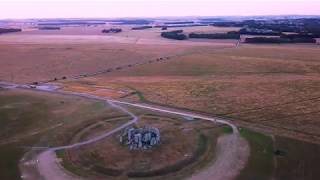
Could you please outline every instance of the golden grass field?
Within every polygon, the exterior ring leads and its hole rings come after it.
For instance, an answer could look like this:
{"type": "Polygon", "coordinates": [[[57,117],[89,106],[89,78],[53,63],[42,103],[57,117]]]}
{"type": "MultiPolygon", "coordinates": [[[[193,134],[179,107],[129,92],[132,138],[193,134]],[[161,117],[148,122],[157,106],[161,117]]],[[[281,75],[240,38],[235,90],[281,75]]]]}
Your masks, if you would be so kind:
{"type": "MultiPolygon", "coordinates": [[[[232,46],[234,41],[220,41],[213,43],[210,41],[196,41],[198,42],[185,41],[181,42],[160,38],[160,31],[156,29],[140,31],[130,31],[131,26],[124,26],[124,33],[108,35],[101,33],[101,29],[110,27],[65,27],[58,31],[46,31],[34,29],[28,30],[24,32],[1,35],[0,42],[0,80],[19,82],[29,82],[40,81],[67,76],[78,75],[82,73],[90,73],[109,68],[115,68],[122,65],[127,65],[154,59],[161,57],[177,55],[189,53],[199,48],[232,46]]],[[[232,30],[229,28],[222,28],[206,27],[207,30],[221,32],[232,30]]],[[[200,27],[190,27],[187,31],[198,31],[200,27]]]]}
{"type": "MultiPolygon", "coordinates": [[[[124,32],[112,35],[99,34],[102,28],[110,28],[110,25],[93,27],[65,27],[60,31],[49,31],[31,30],[24,32],[1,36],[0,41],[0,79],[5,81],[30,82],[95,72],[100,70],[152,60],[162,57],[173,56],[170,60],[127,68],[103,75],[87,78],[89,85],[72,81],[66,82],[65,90],[85,91],[89,90],[94,94],[118,98],[123,96],[118,90],[124,89],[129,94],[136,91],[142,94],[144,99],[151,102],[164,104],[233,118],[238,122],[268,130],[310,141],[319,142],[320,136],[318,129],[320,125],[317,120],[319,116],[319,91],[320,55],[319,46],[315,45],[242,45],[236,48],[234,42],[224,41],[177,41],[161,39],[159,35],[160,29],[154,29],[131,31],[131,26],[123,26],[124,32]],[[100,86],[106,86],[106,88],[92,87],[91,83],[100,86]],[[116,91],[109,89],[114,86],[118,87],[116,91]]],[[[236,29],[209,27],[184,28],[186,32],[224,32],[236,29]]],[[[137,98],[127,97],[131,100],[137,100],[137,98]]]]}
{"type": "Polygon", "coordinates": [[[243,125],[259,127],[263,130],[285,135],[313,142],[319,142],[319,130],[320,125],[318,120],[320,107],[320,68],[318,47],[302,45],[290,46],[246,46],[217,50],[205,50],[189,55],[179,57],[168,62],[142,66],[117,72],[104,76],[100,76],[92,81],[119,84],[131,87],[141,92],[146,100],[153,102],[229,117],[243,125]]]}

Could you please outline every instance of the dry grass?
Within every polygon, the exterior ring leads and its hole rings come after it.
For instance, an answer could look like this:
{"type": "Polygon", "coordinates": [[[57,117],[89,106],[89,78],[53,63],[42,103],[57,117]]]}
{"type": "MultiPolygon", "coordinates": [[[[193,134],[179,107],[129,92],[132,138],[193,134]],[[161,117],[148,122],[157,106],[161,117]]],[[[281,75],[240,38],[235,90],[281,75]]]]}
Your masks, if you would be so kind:
{"type": "Polygon", "coordinates": [[[166,63],[148,65],[113,73],[112,78],[101,76],[96,80],[133,87],[142,93],[148,101],[230,117],[236,119],[240,123],[250,126],[258,126],[265,130],[269,130],[274,133],[281,134],[309,141],[320,143],[319,124],[317,120],[320,115],[320,53],[315,46],[302,45],[276,46],[244,46],[240,48],[213,50],[202,50],[190,55],[183,56],[166,63]]]}
{"type": "Polygon", "coordinates": [[[43,146],[54,146],[64,144],[73,134],[77,129],[77,127],[82,126],[86,123],[94,122],[112,116],[124,115],[122,113],[112,108],[105,107],[104,103],[86,99],[87,98],[74,97],[23,90],[0,90],[0,147],[1,151],[0,156],[0,179],[21,179],[18,166],[23,155],[31,149],[23,147],[31,147],[36,145],[43,146]]]}
{"type": "MultiPolygon", "coordinates": [[[[14,35],[102,35],[107,36],[128,37],[148,39],[160,39],[160,33],[162,32],[161,28],[156,28],[141,30],[131,30],[132,27],[139,26],[137,25],[111,25],[107,24],[105,25],[98,25],[94,27],[93,26],[87,27],[89,26],[78,26],[62,27],[61,30],[39,30],[36,28],[26,28],[25,31],[14,35]],[[123,29],[121,33],[112,34],[102,34],[101,31],[102,29],[116,28],[114,27],[123,29]]],[[[170,31],[183,29],[186,33],[197,32],[220,33],[239,30],[241,28],[227,27],[202,26],[195,27],[173,28],[167,29],[170,31]]]]}
{"type": "Polygon", "coordinates": [[[112,44],[108,43],[100,44],[84,43],[86,44],[32,44],[28,45],[18,44],[0,44],[0,80],[22,82],[30,82],[43,80],[66,76],[77,75],[85,73],[92,73],[101,70],[119,67],[117,66],[132,64],[145,61],[156,58],[174,54],[181,53],[188,48],[182,48],[177,51],[173,46],[165,46],[159,45],[155,46],[119,44],[120,43],[112,44]]]}
{"type": "MultiPolygon", "coordinates": [[[[63,27],[61,31],[43,31],[32,29],[24,32],[2,35],[0,41],[0,80],[20,82],[31,82],[57,78],[94,72],[120,66],[133,64],[150,60],[155,60],[156,58],[190,53],[204,49],[213,48],[230,47],[234,45],[234,41],[215,40],[179,41],[165,39],[160,37],[161,30],[157,28],[148,30],[132,31],[130,26],[121,27],[125,30],[123,33],[108,35],[100,33],[101,29],[111,27],[107,24],[106,26],[88,27],[63,27]]],[[[198,31],[223,32],[233,30],[229,28],[205,27],[189,27],[184,29],[188,32],[198,31]]]]}

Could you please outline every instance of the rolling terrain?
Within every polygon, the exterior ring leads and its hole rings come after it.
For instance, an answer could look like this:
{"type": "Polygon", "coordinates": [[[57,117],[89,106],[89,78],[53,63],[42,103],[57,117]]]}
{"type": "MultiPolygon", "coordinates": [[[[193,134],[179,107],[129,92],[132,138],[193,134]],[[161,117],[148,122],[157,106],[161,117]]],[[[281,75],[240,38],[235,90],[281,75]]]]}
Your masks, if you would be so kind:
{"type": "MultiPolygon", "coordinates": [[[[49,179],[54,176],[58,179],[104,178],[119,179],[128,178],[131,172],[143,174],[141,179],[208,179],[212,178],[245,180],[250,179],[316,179],[320,176],[317,169],[319,163],[320,143],[320,57],[319,46],[315,44],[295,44],[255,45],[243,44],[236,40],[210,40],[206,39],[177,41],[161,38],[161,29],[130,30],[134,25],[121,25],[123,32],[115,34],[102,34],[101,29],[115,27],[115,25],[97,25],[93,26],[70,26],[57,30],[43,31],[36,28],[24,27],[22,32],[0,35],[0,126],[0,147],[3,160],[0,164],[0,179],[49,179]],[[132,152],[117,143],[119,132],[129,126],[143,126],[151,124],[159,128],[165,133],[163,144],[148,153],[148,157],[132,152]],[[160,156],[156,164],[149,160],[160,156]],[[130,169],[129,163],[134,163],[137,169],[130,169]],[[122,154],[129,157],[128,161],[121,158],[122,154]],[[85,160],[91,160],[91,167],[85,160]],[[15,83],[11,88],[8,82],[15,83]],[[148,177],[148,173],[157,175],[148,177]],[[174,137],[180,141],[175,143],[174,137]]],[[[202,27],[183,27],[184,32],[223,33],[240,29],[231,27],[200,26],[202,27]]],[[[171,28],[176,31],[182,28],[171,28]]]]}

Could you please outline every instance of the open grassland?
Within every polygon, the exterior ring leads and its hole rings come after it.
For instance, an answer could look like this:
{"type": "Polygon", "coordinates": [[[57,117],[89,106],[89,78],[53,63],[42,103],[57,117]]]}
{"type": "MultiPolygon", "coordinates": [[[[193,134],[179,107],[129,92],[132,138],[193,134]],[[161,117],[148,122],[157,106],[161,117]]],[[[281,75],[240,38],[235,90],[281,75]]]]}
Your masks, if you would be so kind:
{"type": "Polygon", "coordinates": [[[285,156],[278,156],[276,159],[276,165],[277,167],[274,173],[275,174],[275,178],[280,179],[284,179],[301,180],[299,179],[310,180],[319,179],[320,175],[319,169],[320,155],[320,149],[319,145],[315,144],[307,143],[295,140],[277,136],[275,139],[275,148],[281,150],[285,152],[285,156]]]}
{"type": "Polygon", "coordinates": [[[100,70],[105,70],[111,68],[115,68],[124,65],[134,64],[139,62],[143,62],[165,56],[170,55],[175,55],[183,52],[189,48],[185,47],[177,51],[174,47],[158,45],[157,46],[147,45],[135,45],[121,44],[117,43],[113,44],[108,43],[102,44],[87,43],[83,44],[65,44],[32,44],[28,45],[18,44],[0,44],[0,79],[5,81],[26,82],[31,82],[71,76],[86,73],[93,73],[100,70]]]}
{"type": "MultiPolygon", "coordinates": [[[[216,49],[228,47],[232,47],[235,43],[234,41],[214,40],[196,40],[178,41],[165,39],[160,37],[161,30],[157,28],[135,31],[131,30],[132,26],[122,26],[124,32],[117,34],[104,34],[100,32],[103,28],[109,28],[112,26],[106,25],[107,26],[89,27],[63,27],[62,30],[45,31],[33,29],[24,32],[2,35],[0,39],[0,80],[19,82],[28,82],[42,81],[57,78],[68,77],[88,73],[94,73],[98,71],[125,66],[157,59],[157,58],[189,54],[207,49],[216,49]]],[[[207,27],[194,27],[182,28],[187,32],[224,32],[234,30],[233,28],[221,28],[209,26],[207,27]]]]}
{"type": "Polygon", "coordinates": [[[103,103],[82,98],[63,96],[37,92],[33,92],[22,90],[0,90],[0,160],[0,179],[20,179],[18,167],[18,163],[24,153],[28,151],[30,147],[36,144],[40,146],[50,146],[61,145],[69,142],[70,139],[78,128],[82,129],[86,124],[98,121],[110,117],[119,116],[123,116],[122,112],[106,107],[103,103]]]}
{"type": "Polygon", "coordinates": [[[213,114],[225,116],[238,120],[237,122],[267,130],[271,132],[309,141],[320,143],[319,125],[320,97],[320,53],[316,46],[301,45],[291,46],[262,46],[243,46],[239,48],[217,49],[202,49],[189,55],[178,57],[166,62],[151,64],[115,72],[110,75],[97,77],[89,80],[106,84],[115,84],[133,88],[140,93],[144,100],[151,102],[195,110],[213,114]]]}
{"type": "Polygon", "coordinates": [[[245,138],[249,142],[250,146],[250,155],[249,160],[246,166],[241,173],[237,178],[237,180],[257,179],[262,179],[260,180],[275,178],[275,179],[310,180],[318,179],[320,176],[318,169],[320,148],[317,144],[308,143],[287,138],[279,136],[271,136],[259,133],[245,128],[241,128],[240,131],[241,136],[245,138]],[[279,151],[282,153],[277,155],[273,152],[279,151]]]}
{"type": "MultiPolygon", "coordinates": [[[[273,143],[273,139],[269,136],[252,131],[248,129],[242,128],[241,127],[240,132],[241,136],[243,137],[249,142],[250,146],[250,156],[246,166],[241,172],[241,173],[237,178],[237,180],[244,180],[253,179],[268,180],[272,178],[273,176],[273,172],[275,168],[274,157],[273,151],[274,151],[273,143]]],[[[283,171],[282,170],[283,167],[279,166],[279,171],[283,171]]]]}
{"type": "MultiPolygon", "coordinates": [[[[61,27],[61,30],[39,30],[36,28],[30,28],[22,29],[25,31],[18,33],[13,34],[16,35],[96,35],[111,36],[126,37],[130,38],[130,37],[142,39],[157,39],[161,38],[159,33],[164,32],[159,28],[155,28],[140,30],[131,30],[132,27],[136,27],[140,25],[111,25],[107,24],[105,25],[98,25],[94,27],[93,26],[87,27],[89,26],[67,26],[61,27]],[[103,29],[108,29],[111,28],[121,28],[123,32],[114,34],[113,33],[105,34],[101,32],[103,29]]],[[[168,28],[168,31],[180,30],[183,29],[187,33],[195,32],[218,33],[223,33],[231,31],[236,31],[241,28],[229,27],[225,27],[203,26],[195,26],[193,27],[182,27],[168,28]]]]}

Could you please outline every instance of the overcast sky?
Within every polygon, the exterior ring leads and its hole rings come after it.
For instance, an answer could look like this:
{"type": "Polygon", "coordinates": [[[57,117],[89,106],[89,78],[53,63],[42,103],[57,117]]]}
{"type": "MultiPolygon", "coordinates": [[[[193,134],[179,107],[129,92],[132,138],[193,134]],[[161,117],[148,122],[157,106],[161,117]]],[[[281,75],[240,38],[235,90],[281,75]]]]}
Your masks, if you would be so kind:
{"type": "Polygon", "coordinates": [[[278,15],[289,14],[320,15],[320,0],[0,0],[0,19],[9,18],[50,18],[73,17],[146,17],[169,16],[215,16],[238,15],[278,15]]]}

